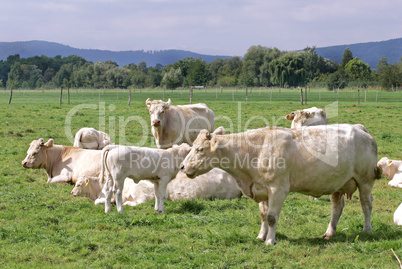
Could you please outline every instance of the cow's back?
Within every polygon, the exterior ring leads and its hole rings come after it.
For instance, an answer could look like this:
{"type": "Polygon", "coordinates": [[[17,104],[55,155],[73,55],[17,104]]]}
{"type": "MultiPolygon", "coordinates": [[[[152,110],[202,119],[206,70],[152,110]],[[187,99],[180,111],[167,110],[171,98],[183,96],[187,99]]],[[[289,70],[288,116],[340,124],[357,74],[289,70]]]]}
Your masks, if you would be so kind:
{"type": "Polygon", "coordinates": [[[293,129],[293,135],[286,158],[290,171],[290,183],[291,191],[295,191],[314,196],[318,196],[335,192],[349,180],[354,178],[358,184],[365,181],[372,182],[375,180],[375,171],[377,159],[377,146],[375,140],[367,133],[360,128],[350,125],[339,125],[315,126],[299,129],[293,129]]]}

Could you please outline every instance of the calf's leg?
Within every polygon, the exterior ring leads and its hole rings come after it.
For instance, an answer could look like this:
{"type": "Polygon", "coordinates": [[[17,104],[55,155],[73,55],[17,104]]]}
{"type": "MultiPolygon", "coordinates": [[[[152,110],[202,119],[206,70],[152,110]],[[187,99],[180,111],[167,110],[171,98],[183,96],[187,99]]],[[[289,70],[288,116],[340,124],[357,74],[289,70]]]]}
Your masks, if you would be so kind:
{"type": "Polygon", "coordinates": [[[371,233],[372,230],[371,225],[371,221],[372,205],[373,197],[371,192],[373,185],[374,184],[370,184],[366,183],[367,184],[360,185],[358,186],[359,190],[360,200],[365,219],[364,222],[363,231],[371,233]]]}

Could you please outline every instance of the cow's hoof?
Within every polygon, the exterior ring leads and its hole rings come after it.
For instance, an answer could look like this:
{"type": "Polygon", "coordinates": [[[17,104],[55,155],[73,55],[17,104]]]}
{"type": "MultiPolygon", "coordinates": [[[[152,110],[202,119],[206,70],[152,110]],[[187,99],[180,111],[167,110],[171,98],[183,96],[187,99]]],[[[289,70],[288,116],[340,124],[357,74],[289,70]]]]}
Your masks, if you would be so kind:
{"type": "Polygon", "coordinates": [[[326,233],[321,237],[324,239],[328,240],[333,236],[331,235],[327,233],[326,233]]]}
{"type": "Polygon", "coordinates": [[[268,245],[275,245],[276,243],[276,241],[272,239],[269,239],[265,241],[265,244],[268,245]]]}

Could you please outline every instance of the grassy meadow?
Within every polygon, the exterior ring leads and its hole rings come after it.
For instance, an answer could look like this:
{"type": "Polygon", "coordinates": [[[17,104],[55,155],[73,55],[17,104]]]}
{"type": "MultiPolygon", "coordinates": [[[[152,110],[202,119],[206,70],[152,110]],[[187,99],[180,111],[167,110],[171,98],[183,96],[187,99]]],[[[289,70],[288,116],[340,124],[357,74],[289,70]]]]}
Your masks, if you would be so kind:
{"type": "MultiPolygon", "coordinates": [[[[362,233],[363,215],[357,193],[346,204],[338,225],[337,234],[330,240],[321,239],[330,220],[331,208],[328,195],[312,202],[307,196],[291,193],[285,201],[277,228],[277,245],[267,246],[256,238],[260,228],[260,216],[257,203],[245,197],[232,200],[210,200],[166,201],[164,215],[154,214],[154,200],[135,207],[124,207],[124,214],[120,215],[113,206],[111,213],[106,215],[103,206],[95,206],[90,199],[71,196],[72,184],[48,184],[45,170],[24,169],[21,165],[31,141],[40,138],[54,138],[55,144],[72,145],[72,135],[82,127],[93,127],[107,132],[117,144],[156,147],[150,129],[149,114],[145,104],[145,99],[171,99],[173,104],[189,104],[189,90],[132,90],[131,106],[127,106],[128,90],[70,90],[70,104],[67,104],[67,91],[63,91],[63,104],[59,105],[60,92],[56,90],[14,90],[12,102],[9,106],[9,91],[0,90],[0,172],[0,268],[7,268],[380,268],[400,268],[399,262],[391,250],[402,260],[402,227],[393,224],[393,213],[402,201],[402,190],[388,187],[386,177],[377,181],[373,190],[372,234],[362,233]]],[[[245,90],[225,89],[194,90],[192,103],[205,102],[217,115],[216,127],[222,125],[230,133],[268,126],[290,127],[290,122],[283,117],[291,111],[314,106],[330,110],[329,123],[362,123],[377,141],[379,152],[378,158],[402,159],[402,92],[385,92],[374,89],[360,92],[360,106],[357,89],[346,89],[335,93],[321,89],[308,90],[307,105],[300,106],[300,91],[268,88],[248,90],[248,106],[246,100],[245,90]]]]}

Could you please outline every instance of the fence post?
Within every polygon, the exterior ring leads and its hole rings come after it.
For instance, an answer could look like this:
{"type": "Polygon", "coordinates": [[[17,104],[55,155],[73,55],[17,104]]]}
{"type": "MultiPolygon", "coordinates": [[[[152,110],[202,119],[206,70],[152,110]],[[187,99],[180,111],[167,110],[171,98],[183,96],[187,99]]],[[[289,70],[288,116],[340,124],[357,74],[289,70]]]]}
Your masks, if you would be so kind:
{"type": "Polygon", "coordinates": [[[360,89],[358,89],[358,105],[360,105],[360,89]]]}
{"type": "Polygon", "coordinates": [[[300,95],[301,101],[301,105],[303,105],[303,90],[304,89],[300,88],[300,95]]]}
{"type": "Polygon", "coordinates": [[[192,86],[191,88],[190,86],[190,104],[192,104],[193,90],[192,86]]]}
{"type": "Polygon", "coordinates": [[[248,89],[246,86],[246,105],[248,105],[248,89]]]}
{"type": "Polygon", "coordinates": [[[10,96],[8,105],[9,104],[11,104],[13,92],[13,88],[11,86],[10,96]]]}
{"type": "Polygon", "coordinates": [[[70,93],[69,89],[71,88],[67,87],[68,93],[68,106],[70,103],[70,93]]]}
{"type": "Polygon", "coordinates": [[[130,107],[131,99],[131,88],[129,88],[129,95],[128,104],[130,107]]]}
{"type": "Polygon", "coordinates": [[[59,105],[63,104],[62,103],[62,95],[63,89],[61,86],[60,96],[59,101],[59,105]]]}

